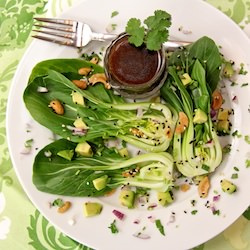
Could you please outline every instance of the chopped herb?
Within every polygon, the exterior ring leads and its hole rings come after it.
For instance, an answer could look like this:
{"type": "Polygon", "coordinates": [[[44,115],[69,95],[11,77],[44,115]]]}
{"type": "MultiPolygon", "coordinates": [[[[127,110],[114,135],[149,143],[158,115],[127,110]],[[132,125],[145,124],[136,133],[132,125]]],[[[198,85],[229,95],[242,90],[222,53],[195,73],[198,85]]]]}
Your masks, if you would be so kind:
{"type": "Polygon", "coordinates": [[[31,148],[32,146],[32,144],[34,140],[32,139],[30,139],[26,141],[25,142],[24,146],[27,148],[31,148]]]}
{"type": "Polygon", "coordinates": [[[222,151],[225,155],[226,154],[231,152],[231,146],[233,145],[230,144],[225,145],[222,149],[222,151]]]}
{"type": "Polygon", "coordinates": [[[231,179],[237,179],[238,177],[238,173],[234,173],[233,175],[232,173],[231,179]]]}
{"type": "Polygon", "coordinates": [[[143,25],[139,19],[133,18],[129,19],[129,20],[126,27],[126,32],[130,35],[129,40],[130,43],[135,45],[137,47],[141,46],[144,42],[146,45],[147,49],[155,51],[159,50],[163,42],[167,41],[169,35],[168,30],[171,24],[171,15],[166,12],[162,10],[156,10],[153,16],[149,16],[146,20],[145,18],[143,25]],[[144,23],[147,27],[145,29],[144,23]]]}
{"type": "Polygon", "coordinates": [[[117,24],[111,24],[112,29],[114,32],[115,28],[116,30],[117,24]]]}
{"type": "Polygon", "coordinates": [[[155,219],[155,224],[157,228],[160,232],[161,234],[165,236],[165,233],[164,228],[160,220],[158,218],[156,221],[155,219]]]}
{"type": "Polygon", "coordinates": [[[219,210],[215,210],[217,209],[213,210],[213,215],[220,215],[220,210],[218,209],[219,210]]]}
{"type": "Polygon", "coordinates": [[[244,139],[246,143],[250,144],[250,136],[249,135],[245,135],[247,136],[244,136],[244,139]]]}
{"type": "Polygon", "coordinates": [[[231,82],[230,86],[237,86],[239,84],[237,83],[233,81],[234,82],[231,82]]]}
{"type": "Polygon", "coordinates": [[[235,130],[232,134],[233,137],[241,138],[242,136],[239,132],[238,130],[235,130]]]}
{"type": "Polygon", "coordinates": [[[202,169],[203,169],[208,172],[210,171],[210,167],[204,164],[202,165],[202,169]]]}
{"type": "Polygon", "coordinates": [[[64,205],[64,203],[62,199],[61,198],[57,198],[59,199],[54,200],[51,205],[53,206],[57,206],[60,207],[64,205]]]}
{"type": "Polygon", "coordinates": [[[244,65],[242,62],[240,65],[239,74],[242,75],[246,75],[248,72],[244,69],[244,65]]]}
{"type": "Polygon", "coordinates": [[[194,206],[195,206],[196,202],[196,200],[191,200],[191,205],[194,206]]]}
{"type": "Polygon", "coordinates": [[[248,83],[245,83],[241,84],[241,87],[245,87],[248,86],[248,83]]]}
{"type": "Polygon", "coordinates": [[[195,210],[191,211],[191,214],[193,215],[197,214],[198,210],[195,210]]]}
{"type": "Polygon", "coordinates": [[[113,11],[111,14],[111,18],[112,18],[118,15],[120,13],[117,11],[113,11]]]}
{"type": "Polygon", "coordinates": [[[247,168],[250,168],[250,159],[246,159],[245,164],[247,168]]]}
{"type": "Polygon", "coordinates": [[[110,225],[108,228],[110,228],[112,233],[115,234],[119,232],[119,231],[116,225],[116,220],[114,220],[110,225]]]}
{"type": "Polygon", "coordinates": [[[233,169],[236,171],[239,171],[239,167],[238,169],[235,165],[233,169]]]}

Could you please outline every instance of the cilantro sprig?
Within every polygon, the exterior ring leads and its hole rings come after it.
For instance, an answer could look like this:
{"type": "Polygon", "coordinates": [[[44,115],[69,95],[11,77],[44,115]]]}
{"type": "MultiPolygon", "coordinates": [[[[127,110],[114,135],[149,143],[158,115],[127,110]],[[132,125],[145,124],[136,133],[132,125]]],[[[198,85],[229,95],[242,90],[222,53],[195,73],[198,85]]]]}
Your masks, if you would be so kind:
{"type": "Polygon", "coordinates": [[[171,15],[165,11],[161,10],[155,10],[154,15],[146,18],[142,24],[141,19],[133,18],[129,19],[126,27],[126,31],[129,36],[128,42],[138,47],[145,43],[148,50],[156,51],[160,49],[163,43],[168,40],[169,34],[168,28],[170,27],[171,23],[171,15]]]}

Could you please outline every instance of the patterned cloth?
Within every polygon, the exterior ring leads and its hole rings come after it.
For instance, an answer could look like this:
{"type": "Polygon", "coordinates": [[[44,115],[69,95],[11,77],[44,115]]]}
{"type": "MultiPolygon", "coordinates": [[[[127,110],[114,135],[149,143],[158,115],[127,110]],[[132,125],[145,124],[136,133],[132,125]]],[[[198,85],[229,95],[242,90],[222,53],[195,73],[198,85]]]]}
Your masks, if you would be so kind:
{"type": "MultiPolygon", "coordinates": [[[[50,224],[31,203],[20,185],[13,169],[9,155],[7,146],[5,128],[5,116],[8,94],[12,79],[18,64],[28,46],[31,41],[30,35],[32,27],[33,16],[42,15],[55,16],[75,3],[78,0],[53,0],[49,1],[41,0],[0,0],[0,112],[0,200],[0,249],[21,250],[36,249],[40,250],[45,249],[89,249],[64,235],[50,224]]],[[[213,239],[196,248],[197,249],[212,250],[250,249],[250,210],[248,209],[237,221],[222,233],[213,239]]],[[[210,3],[226,14],[238,24],[250,36],[250,0],[206,0],[210,3]]]]}

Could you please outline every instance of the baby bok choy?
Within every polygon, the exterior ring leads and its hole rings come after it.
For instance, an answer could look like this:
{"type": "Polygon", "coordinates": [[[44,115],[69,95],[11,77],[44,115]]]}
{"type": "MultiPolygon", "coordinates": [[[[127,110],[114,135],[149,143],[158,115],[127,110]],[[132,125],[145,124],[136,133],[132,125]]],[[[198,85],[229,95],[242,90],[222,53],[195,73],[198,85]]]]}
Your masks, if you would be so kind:
{"type": "Polygon", "coordinates": [[[215,56],[211,59],[210,54],[206,55],[197,53],[196,57],[189,56],[192,54],[191,48],[180,52],[173,55],[172,61],[179,60],[180,64],[174,64],[169,66],[169,75],[168,80],[161,90],[162,97],[172,106],[179,115],[173,139],[173,157],[179,171],[184,175],[190,177],[206,174],[214,171],[218,167],[222,160],[222,152],[219,140],[212,122],[210,114],[211,98],[211,91],[216,88],[214,81],[214,74],[217,74],[217,81],[219,76],[217,73],[221,62],[220,56],[217,48],[211,40],[205,37],[198,41],[197,44],[192,45],[192,49],[197,45],[197,52],[201,47],[203,52],[208,50],[215,56]],[[212,74],[208,76],[204,67],[214,69],[212,74]],[[213,84],[209,85],[209,79],[213,84]]]}
{"type": "Polygon", "coordinates": [[[135,187],[141,187],[163,192],[171,190],[173,183],[173,159],[171,155],[165,152],[157,153],[148,153],[131,157],[123,157],[113,148],[108,148],[104,147],[101,149],[92,143],[94,155],[90,157],[78,155],[75,150],[77,143],[71,142],[64,139],[60,139],[43,148],[36,156],[33,166],[33,182],[39,191],[61,195],[78,196],[101,196],[122,185],[127,185],[135,187]],[[102,177],[105,181],[101,188],[96,188],[95,184],[97,179],[100,180],[102,177]],[[71,152],[73,156],[71,160],[62,157],[62,152],[71,152]]]}
{"type": "MultiPolygon", "coordinates": [[[[167,106],[161,103],[143,102],[127,102],[120,96],[115,95],[112,90],[106,89],[103,84],[97,84],[93,86],[89,86],[85,89],[81,89],[75,85],[72,81],[83,77],[76,73],[84,64],[83,60],[77,59],[56,59],[53,64],[53,60],[45,61],[37,65],[33,70],[31,79],[24,93],[24,101],[33,118],[56,134],[68,140],[75,142],[86,141],[93,142],[98,138],[106,139],[111,138],[118,138],[135,146],[150,152],[159,152],[167,150],[172,139],[176,122],[176,118],[167,106]],[[59,114],[49,106],[52,100],[59,101],[63,108],[64,112],[59,114]],[[44,92],[36,91],[42,88],[48,90],[44,92]]],[[[102,70],[95,65],[85,80],[87,80],[97,72],[102,70]]]]}

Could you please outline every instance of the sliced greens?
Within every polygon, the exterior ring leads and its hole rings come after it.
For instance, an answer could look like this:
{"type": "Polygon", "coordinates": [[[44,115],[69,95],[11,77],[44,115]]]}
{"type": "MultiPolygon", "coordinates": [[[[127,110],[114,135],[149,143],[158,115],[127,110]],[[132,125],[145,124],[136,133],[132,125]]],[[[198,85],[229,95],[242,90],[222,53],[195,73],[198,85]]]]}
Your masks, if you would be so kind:
{"type": "Polygon", "coordinates": [[[142,187],[164,192],[171,189],[173,185],[173,160],[171,155],[167,152],[155,153],[149,153],[136,156],[132,158],[123,158],[115,149],[103,147],[102,150],[93,144],[94,153],[92,157],[85,157],[75,154],[71,161],[61,156],[57,153],[66,150],[75,152],[76,143],[68,141],[64,139],[60,139],[48,145],[38,153],[35,159],[33,171],[33,182],[40,191],[56,194],[75,196],[100,196],[122,185],[130,185],[136,187],[142,187]],[[96,180],[103,176],[107,177],[107,183],[101,190],[97,190],[94,184],[96,180]],[[131,171],[135,173],[131,176],[131,171]],[[47,152],[50,152],[49,157],[47,152]]]}
{"type": "Polygon", "coordinates": [[[151,189],[163,193],[170,191],[175,183],[174,172],[179,171],[183,176],[191,177],[206,175],[215,170],[222,161],[222,150],[210,116],[211,98],[212,94],[216,89],[219,81],[222,61],[220,53],[214,41],[207,37],[203,37],[196,42],[171,54],[168,63],[168,77],[160,93],[164,100],[160,102],[146,101],[142,102],[128,101],[107,88],[105,80],[99,81],[93,86],[82,89],[73,83],[73,80],[85,80],[89,83],[90,77],[104,73],[103,68],[82,59],[59,59],[43,61],[35,66],[32,72],[23,96],[26,107],[34,119],[61,138],[43,148],[36,156],[33,167],[33,183],[41,191],[60,195],[79,196],[101,196],[120,186],[128,185],[133,187],[151,189]],[[105,141],[118,140],[121,144],[128,143],[144,152],[137,155],[120,154],[118,149],[107,147],[105,141]],[[50,105],[53,100],[61,104],[64,112],[57,113],[50,105]],[[79,144],[91,145],[85,149],[84,154],[80,155],[79,144]],[[79,73],[79,69],[86,67],[91,70],[84,76],[79,73]]]}
{"type": "MultiPolygon", "coordinates": [[[[180,114],[185,113],[188,119],[188,124],[182,132],[175,131],[173,142],[173,155],[177,168],[183,175],[191,177],[199,175],[207,174],[214,171],[218,167],[222,160],[222,150],[214,127],[211,118],[210,113],[211,99],[210,92],[216,88],[214,81],[215,73],[221,65],[221,59],[217,48],[213,41],[205,37],[193,44],[190,48],[174,53],[170,59],[169,74],[167,82],[161,90],[162,97],[179,113],[178,125],[181,123],[180,114]],[[206,72],[205,68],[211,69],[206,72]],[[211,59],[211,54],[214,57],[211,59]],[[203,53],[199,52],[204,51],[203,53]]],[[[216,74],[218,78],[220,76],[216,74]]]]}
{"type": "MultiPolygon", "coordinates": [[[[99,138],[104,138],[116,137],[120,139],[147,151],[154,152],[159,152],[167,150],[172,139],[174,127],[175,127],[176,119],[166,105],[160,103],[142,102],[129,103],[119,96],[115,95],[112,90],[105,89],[103,85],[99,84],[83,90],[80,89],[72,83],[72,80],[81,77],[74,72],[69,72],[62,74],[54,70],[48,70],[47,74],[40,77],[30,77],[33,79],[27,87],[24,93],[24,101],[33,118],[41,124],[45,126],[56,134],[64,138],[75,142],[86,141],[93,141],[99,138]],[[64,107],[65,111],[63,115],[59,115],[47,106],[53,100],[60,100],[64,107]],[[80,117],[86,126],[82,131],[74,127],[74,122],[80,117]],[[84,98],[84,105],[74,102],[74,98],[71,97],[77,93],[84,98]],[[36,90],[42,87],[46,87],[49,92],[43,93],[36,90]]],[[[73,65],[79,69],[83,60],[79,60],[79,65],[75,64],[73,65]]],[[[39,64],[34,72],[39,71],[39,64]]],[[[95,74],[94,66],[92,74],[95,74]]],[[[55,65],[59,62],[57,58],[55,65]]],[[[45,61],[42,65],[46,65],[45,61]]]]}

